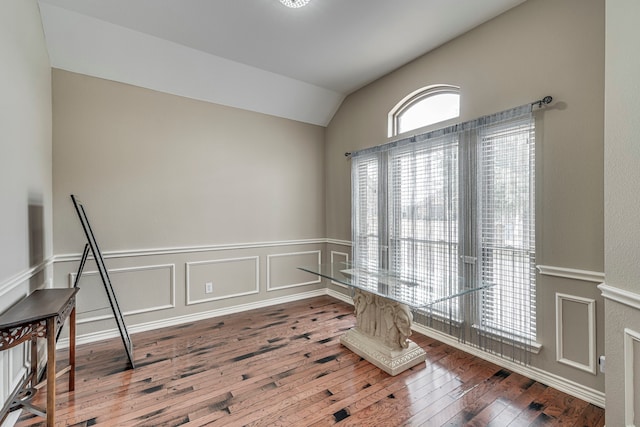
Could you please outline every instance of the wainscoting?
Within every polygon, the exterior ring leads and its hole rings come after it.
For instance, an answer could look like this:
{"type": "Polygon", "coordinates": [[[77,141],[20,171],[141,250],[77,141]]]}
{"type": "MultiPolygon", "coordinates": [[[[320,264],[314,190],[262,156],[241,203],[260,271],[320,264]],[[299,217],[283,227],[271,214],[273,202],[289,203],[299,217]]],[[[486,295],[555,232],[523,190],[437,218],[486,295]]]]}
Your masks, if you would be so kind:
{"type": "MultiPolygon", "coordinates": [[[[301,426],[354,425],[399,426],[438,426],[485,425],[506,426],[553,425],[598,427],[604,424],[602,409],[521,375],[419,334],[411,336],[427,352],[427,361],[392,377],[339,344],[339,337],[356,323],[352,307],[331,297],[323,296],[134,335],[137,345],[135,371],[129,371],[118,338],[78,348],[78,385],[75,392],[68,392],[63,381],[59,387],[57,416],[59,425],[82,426],[96,425],[147,426],[202,425],[301,426]]],[[[42,426],[42,419],[24,413],[17,426],[42,426]]]]}
{"type": "MultiPolygon", "coordinates": [[[[524,365],[479,349],[472,345],[462,343],[456,338],[415,322],[413,330],[491,362],[498,364],[523,375],[601,407],[605,407],[604,376],[597,367],[598,356],[604,353],[604,328],[603,321],[604,302],[597,285],[604,277],[603,273],[559,267],[539,266],[537,307],[538,311],[538,342],[530,365],[524,365]]],[[[350,303],[347,288],[332,282],[328,284],[329,294],[350,303]]]]}
{"type": "MultiPolygon", "coordinates": [[[[130,333],[141,332],[300,299],[326,294],[325,285],[320,279],[297,269],[298,266],[316,264],[327,259],[327,244],[346,248],[345,255],[349,250],[350,242],[321,239],[252,243],[110,252],[103,252],[113,286],[130,333]]],[[[110,307],[99,276],[90,258],[80,281],[81,291],[78,295],[78,344],[87,343],[118,336],[115,324],[111,319],[110,307]]],[[[60,255],[55,258],[54,283],[73,287],[81,253],[60,255]]],[[[58,346],[65,346],[67,342],[63,337],[58,346]]]]}
{"type": "Polygon", "coordinates": [[[604,297],[607,308],[607,322],[606,327],[608,352],[606,356],[607,376],[607,400],[611,399],[612,405],[618,410],[611,413],[610,419],[606,420],[608,424],[630,426],[640,426],[640,294],[602,283],[599,287],[604,297]]]}
{"type": "MultiPolygon", "coordinates": [[[[46,286],[48,282],[49,272],[53,264],[53,259],[47,259],[41,263],[8,279],[5,283],[0,283],[0,312],[3,312],[35,290],[46,286]]],[[[0,378],[2,378],[0,385],[0,408],[5,404],[25,377],[28,371],[30,352],[27,344],[25,343],[4,351],[0,352],[0,378]]]]}
{"type": "MultiPolygon", "coordinates": [[[[330,239],[303,240],[108,252],[103,253],[130,334],[134,334],[247,311],[324,295],[329,295],[351,304],[349,292],[344,285],[321,280],[297,270],[297,266],[322,262],[349,261],[351,251],[350,242],[330,239]],[[211,282],[211,292],[207,293],[206,284],[211,282]]],[[[416,323],[416,331],[604,408],[604,392],[594,385],[602,375],[597,368],[597,358],[602,352],[602,300],[595,282],[603,277],[602,273],[554,267],[540,266],[538,306],[544,318],[551,320],[538,328],[542,341],[542,351],[530,366],[524,366],[459,343],[453,338],[416,323]]],[[[78,345],[101,341],[119,336],[94,262],[88,261],[80,283],[81,291],[78,295],[78,345]]],[[[73,286],[81,253],[58,255],[0,285],[0,294],[9,306],[36,288],[50,286],[73,286]]],[[[26,373],[28,353],[21,347],[0,353],[0,363],[4,379],[0,396],[5,401],[26,373]]],[[[640,359],[640,344],[631,338],[632,360],[640,359]]],[[[640,380],[636,380],[627,395],[636,397],[640,392],[640,380]]],[[[68,346],[68,339],[63,336],[57,345],[61,348],[68,346]]],[[[628,336],[633,337],[636,330],[630,330],[628,336]]]]}

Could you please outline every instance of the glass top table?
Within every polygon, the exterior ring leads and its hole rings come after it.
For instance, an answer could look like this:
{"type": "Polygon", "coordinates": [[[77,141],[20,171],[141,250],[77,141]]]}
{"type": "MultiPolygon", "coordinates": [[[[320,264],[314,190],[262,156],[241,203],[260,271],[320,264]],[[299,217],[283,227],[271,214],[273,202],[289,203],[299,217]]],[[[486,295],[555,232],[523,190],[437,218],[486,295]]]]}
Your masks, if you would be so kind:
{"type": "Polygon", "coordinates": [[[324,264],[298,267],[300,270],[329,279],[335,282],[351,288],[364,291],[404,304],[414,309],[426,309],[438,303],[490,288],[494,284],[485,284],[474,287],[462,287],[457,284],[449,286],[437,286],[424,282],[408,280],[386,270],[379,269],[375,270],[361,268],[345,262],[336,262],[324,264]]]}

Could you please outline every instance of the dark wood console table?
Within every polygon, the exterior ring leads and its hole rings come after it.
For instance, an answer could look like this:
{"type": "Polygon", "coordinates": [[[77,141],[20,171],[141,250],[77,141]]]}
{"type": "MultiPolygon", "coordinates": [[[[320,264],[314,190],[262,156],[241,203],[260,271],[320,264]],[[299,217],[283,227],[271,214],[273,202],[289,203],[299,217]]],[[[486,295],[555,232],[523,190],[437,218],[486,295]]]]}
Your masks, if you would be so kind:
{"type": "MultiPolygon", "coordinates": [[[[31,341],[31,369],[21,388],[29,384],[31,389],[37,389],[38,359],[38,353],[37,338],[47,338],[47,348],[46,386],[47,394],[46,414],[28,403],[14,398],[12,404],[26,409],[41,416],[46,416],[48,426],[55,426],[55,399],[56,395],[55,386],[56,377],[65,373],[69,372],[69,390],[73,391],[75,387],[75,355],[76,319],[75,298],[78,288],[61,288],[59,289],[45,289],[37,290],[11,308],[0,317],[0,351],[11,348],[29,340],[31,341]],[[69,365],[56,376],[56,341],[58,332],[62,327],[67,317],[69,317],[69,365]]],[[[0,414],[1,419],[7,414],[0,414]]]]}

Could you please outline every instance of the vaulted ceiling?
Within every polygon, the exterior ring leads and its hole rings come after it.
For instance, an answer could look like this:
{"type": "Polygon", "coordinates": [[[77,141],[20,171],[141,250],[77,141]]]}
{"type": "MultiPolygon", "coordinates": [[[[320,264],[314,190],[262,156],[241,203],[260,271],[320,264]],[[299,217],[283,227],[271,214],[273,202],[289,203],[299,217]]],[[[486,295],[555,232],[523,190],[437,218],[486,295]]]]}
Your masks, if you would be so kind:
{"type": "Polygon", "coordinates": [[[277,0],[39,0],[44,30],[51,63],[53,67],[188,97],[319,125],[326,126],[345,96],[397,68],[523,2],[519,0],[312,0],[307,6],[295,9],[285,7],[277,0]]]}

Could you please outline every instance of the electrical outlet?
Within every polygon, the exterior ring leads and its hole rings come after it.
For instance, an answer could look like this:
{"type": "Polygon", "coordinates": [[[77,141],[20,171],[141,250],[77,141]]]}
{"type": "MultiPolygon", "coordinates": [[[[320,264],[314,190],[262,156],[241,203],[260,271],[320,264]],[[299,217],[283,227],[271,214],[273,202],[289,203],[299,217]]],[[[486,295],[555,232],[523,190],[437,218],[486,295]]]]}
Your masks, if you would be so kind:
{"type": "Polygon", "coordinates": [[[207,293],[208,294],[213,292],[213,283],[211,282],[206,282],[205,285],[205,293],[207,293]]]}
{"type": "Polygon", "coordinates": [[[605,356],[603,355],[602,354],[599,358],[599,365],[600,371],[601,373],[605,373],[605,367],[606,365],[605,360],[605,356]]]}

